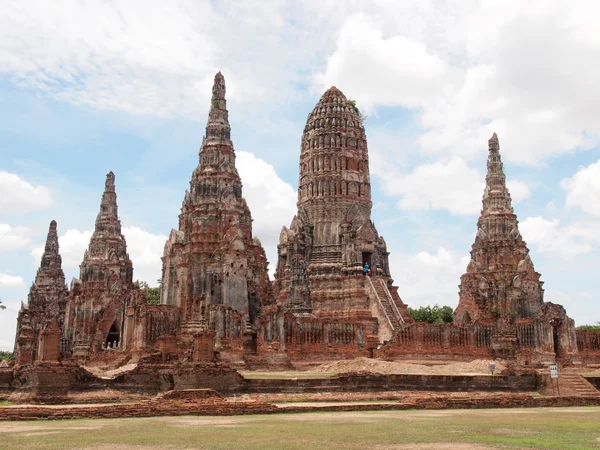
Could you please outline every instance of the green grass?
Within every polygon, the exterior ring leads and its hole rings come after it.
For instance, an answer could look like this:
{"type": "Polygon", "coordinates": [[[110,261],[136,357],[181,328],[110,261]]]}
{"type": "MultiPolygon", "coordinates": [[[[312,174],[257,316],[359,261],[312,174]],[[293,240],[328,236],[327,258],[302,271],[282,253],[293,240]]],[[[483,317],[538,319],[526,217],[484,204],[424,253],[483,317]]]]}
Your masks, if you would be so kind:
{"type": "Polygon", "coordinates": [[[500,409],[494,410],[422,410],[367,412],[287,414],[256,416],[216,417],[182,417],[48,421],[0,422],[0,449],[22,450],[35,448],[45,450],[68,449],[121,450],[194,449],[217,450],[261,450],[380,449],[399,449],[409,444],[423,444],[423,448],[436,448],[434,444],[445,444],[467,449],[472,446],[507,449],[530,448],[555,449],[591,449],[600,447],[600,407],[579,408],[500,409]]]}
{"type": "Polygon", "coordinates": [[[238,371],[244,378],[251,379],[319,379],[335,377],[338,374],[334,372],[264,372],[260,372],[238,371]]]}
{"type": "Polygon", "coordinates": [[[0,407],[6,406],[10,406],[13,404],[6,400],[0,400],[0,407]]]}

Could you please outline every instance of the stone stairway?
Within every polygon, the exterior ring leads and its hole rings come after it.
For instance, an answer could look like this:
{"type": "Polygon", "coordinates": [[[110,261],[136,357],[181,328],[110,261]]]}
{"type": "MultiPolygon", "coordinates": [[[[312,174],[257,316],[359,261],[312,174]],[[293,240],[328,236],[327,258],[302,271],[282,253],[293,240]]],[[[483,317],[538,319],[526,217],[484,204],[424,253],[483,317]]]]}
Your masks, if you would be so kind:
{"type": "Polygon", "coordinates": [[[576,371],[568,368],[563,368],[562,371],[559,367],[559,373],[558,384],[561,396],[569,395],[570,396],[600,397],[600,391],[597,389],[576,371]]]}
{"type": "Polygon", "coordinates": [[[392,304],[393,300],[383,279],[372,277],[367,277],[370,284],[378,299],[379,303],[384,310],[390,324],[393,330],[398,330],[402,327],[403,320],[397,308],[392,304]]]}

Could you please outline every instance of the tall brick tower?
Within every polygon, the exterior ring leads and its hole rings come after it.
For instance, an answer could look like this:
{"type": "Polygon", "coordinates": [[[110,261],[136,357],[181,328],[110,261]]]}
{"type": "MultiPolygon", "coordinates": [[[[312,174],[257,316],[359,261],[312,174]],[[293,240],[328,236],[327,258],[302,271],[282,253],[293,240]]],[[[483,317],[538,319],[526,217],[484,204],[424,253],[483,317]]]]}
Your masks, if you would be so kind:
{"type": "Polygon", "coordinates": [[[22,305],[18,318],[15,348],[15,360],[19,365],[33,362],[39,357],[39,349],[40,333],[51,326],[55,322],[60,327],[64,326],[65,310],[68,292],[65,282],[65,277],[62,267],[62,259],[59,252],[59,247],[56,221],[51,220],[45,246],[40,265],[36,275],[35,281],[30,288],[27,305],[22,305]]]}
{"type": "Polygon", "coordinates": [[[94,231],[80,267],[80,278],[72,280],[64,334],[73,347],[74,356],[85,360],[90,353],[100,351],[103,347],[120,348],[123,342],[125,323],[125,311],[134,287],[132,282],[133,272],[132,263],[127,252],[126,240],[122,232],[118,212],[114,172],[107,174],[99,212],[96,219],[94,231]]]}
{"type": "Polygon", "coordinates": [[[199,153],[199,165],[193,172],[190,184],[190,191],[186,191],[181,211],[178,230],[172,230],[164,249],[161,303],[169,305],[175,305],[181,308],[182,333],[189,336],[207,328],[216,333],[217,347],[227,347],[244,333],[253,329],[261,305],[268,302],[270,290],[265,253],[258,238],[252,236],[252,220],[250,211],[242,193],[242,183],[235,165],[235,152],[231,139],[225,95],[226,91],[224,76],[219,72],[215,76],[206,131],[199,153]]]}
{"type": "Polygon", "coordinates": [[[358,110],[335,86],[326,91],[308,117],[301,143],[298,211],[289,228],[284,227],[281,232],[276,273],[275,290],[277,300],[290,313],[353,319],[366,325],[371,333],[389,336],[406,321],[412,321],[392,284],[385,241],[378,233],[371,219],[371,193],[368,152],[365,131],[358,110]],[[363,268],[367,263],[372,271],[372,277],[363,277],[363,268]]]}

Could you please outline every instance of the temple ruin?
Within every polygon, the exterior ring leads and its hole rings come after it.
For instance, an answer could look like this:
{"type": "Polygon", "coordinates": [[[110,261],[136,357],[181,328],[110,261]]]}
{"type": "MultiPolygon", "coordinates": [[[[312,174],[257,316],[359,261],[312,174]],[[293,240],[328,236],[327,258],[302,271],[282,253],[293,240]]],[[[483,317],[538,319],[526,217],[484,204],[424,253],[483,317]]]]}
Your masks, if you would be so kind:
{"type": "MultiPolygon", "coordinates": [[[[357,107],[335,86],[326,91],[308,117],[301,140],[297,213],[281,231],[274,281],[268,280],[266,252],[252,232],[252,215],[242,194],[242,183],[237,171],[225,96],[225,79],[219,71],[215,76],[205,135],[199,151],[199,163],[192,173],[189,190],[185,192],[177,229],[172,230],[163,250],[161,304],[149,305],[135,278],[118,214],[114,173],[108,173],[93,234],[80,266],[80,276],[67,287],[61,264],[56,221],[51,222],[41,263],[28,297],[19,314],[15,344],[15,383],[25,390],[50,379],[39,374],[61,373],[65,383],[99,383],[81,367],[117,367],[133,363],[137,368],[118,383],[155,393],[169,388],[219,386],[242,382],[233,368],[265,368],[290,367],[293,362],[365,356],[387,358],[499,359],[523,365],[600,361],[600,333],[578,331],[562,306],[543,301],[543,284],[520,234],[502,164],[497,135],[490,139],[483,204],[469,263],[459,285],[459,301],[452,324],[415,323],[390,274],[388,245],[373,224],[368,147],[362,119],[357,107]]],[[[55,384],[48,384],[47,392],[56,392],[55,384]]]]}

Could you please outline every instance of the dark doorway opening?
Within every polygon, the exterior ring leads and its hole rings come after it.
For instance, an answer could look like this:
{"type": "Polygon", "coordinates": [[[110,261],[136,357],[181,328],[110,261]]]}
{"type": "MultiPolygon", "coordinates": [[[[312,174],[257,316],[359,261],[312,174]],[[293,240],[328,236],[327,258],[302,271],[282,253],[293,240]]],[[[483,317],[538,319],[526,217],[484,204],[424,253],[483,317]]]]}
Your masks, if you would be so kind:
{"type": "Polygon", "coordinates": [[[120,334],[118,329],[115,323],[114,322],[110,329],[106,339],[106,347],[109,348],[116,348],[119,346],[120,334]]]}
{"type": "Polygon", "coordinates": [[[369,268],[372,269],[372,264],[371,259],[372,253],[368,252],[362,252],[362,266],[365,267],[368,263],[369,268]]]}
{"type": "Polygon", "coordinates": [[[559,334],[559,330],[560,322],[555,319],[551,319],[550,323],[552,327],[553,341],[554,352],[557,357],[559,356],[560,348],[559,334]]]}

